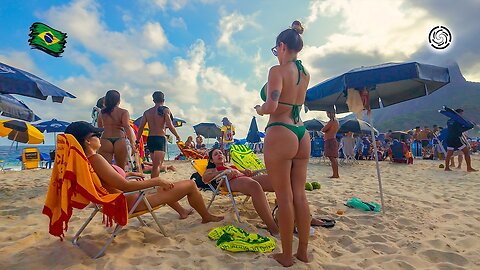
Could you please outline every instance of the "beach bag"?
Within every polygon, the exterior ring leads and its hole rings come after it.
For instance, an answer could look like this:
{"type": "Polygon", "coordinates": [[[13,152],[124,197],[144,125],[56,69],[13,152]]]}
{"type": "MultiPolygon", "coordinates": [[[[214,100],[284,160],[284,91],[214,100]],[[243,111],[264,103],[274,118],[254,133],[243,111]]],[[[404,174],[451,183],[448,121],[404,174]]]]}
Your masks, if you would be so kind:
{"type": "Polygon", "coordinates": [[[241,252],[245,251],[258,252],[272,252],[276,247],[276,241],[272,238],[266,237],[256,234],[250,234],[241,229],[231,225],[220,227],[215,228],[209,232],[208,237],[213,240],[216,240],[216,246],[222,249],[227,250],[233,252],[241,252]]]}
{"type": "Polygon", "coordinates": [[[381,208],[382,207],[378,204],[374,202],[365,202],[356,197],[353,197],[346,202],[346,206],[353,208],[360,209],[366,211],[370,211],[379,212],[381,208]]]}

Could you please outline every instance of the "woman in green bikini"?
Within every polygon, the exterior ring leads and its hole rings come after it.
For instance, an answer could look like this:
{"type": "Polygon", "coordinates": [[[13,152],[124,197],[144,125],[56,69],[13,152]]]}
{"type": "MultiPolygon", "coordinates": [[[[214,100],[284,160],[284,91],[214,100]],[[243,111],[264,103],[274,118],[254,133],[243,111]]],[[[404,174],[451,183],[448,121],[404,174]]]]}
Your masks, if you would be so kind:
{"type": "Polygon", "coordinates": [[[299,241],[296,257],[299,261],[309,262],[307,251],[311,217],[305,192],[306,173],[310,152],[310,139],[300,118],[300,109],[304,102],[310,77],[297,57],[298,52],[302,50],[303,44],[301,36],[303,28],[300,22],[294,21],[291,28],[280,33],[276,40],[276,45],[271,51],[278,59],[279,65],[273,66],[269,71],[267,84],[262,88],[264,104],[255,106],[256,111],[260,115],[269,114],[270,116],[266,131],[264,150],[265,163],[277,198],[278,206],[278,216],[282,247],[282,253],[274,254],[273,258],[284,266],[291,266],[294,262],[292,249],[294,222],[297,226],[299,241]]]}

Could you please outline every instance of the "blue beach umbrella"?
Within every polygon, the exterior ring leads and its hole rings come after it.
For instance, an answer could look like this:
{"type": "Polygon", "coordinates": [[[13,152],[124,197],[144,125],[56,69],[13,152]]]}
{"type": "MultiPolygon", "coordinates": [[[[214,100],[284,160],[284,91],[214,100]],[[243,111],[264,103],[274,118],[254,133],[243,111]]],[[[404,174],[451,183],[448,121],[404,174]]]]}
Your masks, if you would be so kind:
{"type": "Polygon", "coordinates": [[[246,138],[248,143],[257,143],[261,141],[259,134],[258,128],[255,116],[254,116],[251,121],[251,122],[248,133],[246,138]]]}
{"type": "Polygon", "coordinates": [[[2,116],[10,117],[30,122],[40,120],[40,118],[29,108],[21,101],[12,96],[8,94],[0,94],[0,111],[2,116]]]}
{"type": "Polygon", "coordinates": [[[54,143],[56,146],[56,133],[59,132],[64,132],[67,127],[70,123],[64,121],[60,121],[56,119],[51,119],[53,120],[46,121],[39,123],[33,125],[42,132],[53,133],[54,133],[54,143]]]}
{"type": "Polygon", "coordinates": [[[56,119],[51,119],[53,120],[46,121],[39,123],[33,125],[38,128],[41,132],[45,132],[46,131],[48,133],[64,132],[66,128],[70,123],[69,122],[61,121],[60,121],[56,119]]]}
{"type": "MultiPolygon", "coordinates": [[[[362,90],[365,89],[369,91],[369,104],[370,108],[374,109],[388,106],[430,94],[450,82],[450,78],[448,68],[441,67],[415,62],[407,63],[390,63],[367,67],[356,68],[339,76],[325,81],[307,90],[305,104],[310,110],[333,111],[334,108],[337,113],[348,112],[347,97],[348,89],[362,90]]],[[[383,193],[377,153],[376,143],[373,143],[382,208],[384,212],[384,206],[383,193]]],[[[374,131],[372,127],[371,132],[372,140],[374,141],[374,131]]],[[[371,117],[369,113],[370,124],[372,124],[371,117]]]]}
{"type": "Polygon", "coordinates": [[[76,98],[76,97],[62,89],[30,73],[20,69],[1,63],[0,64],[0,93],[7,94],[15,94],[46,100],[48,96],[51,96],[53,102],[61,103],[65,97],[76,98]]]}

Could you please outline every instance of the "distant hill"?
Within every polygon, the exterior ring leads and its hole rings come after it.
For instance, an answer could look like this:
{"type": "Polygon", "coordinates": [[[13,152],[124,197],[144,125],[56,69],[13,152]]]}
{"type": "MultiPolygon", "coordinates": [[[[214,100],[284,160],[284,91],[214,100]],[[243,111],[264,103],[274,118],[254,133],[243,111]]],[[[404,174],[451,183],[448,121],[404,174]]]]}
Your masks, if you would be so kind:
{"type": "Polygon", "coordinates": [[[431,126],[435,124],[442,126],[446,125],[447,118],[437,111],[445,105],[453,109],[458,108],[463,108],[465,116],[476,123],[480,123],[480,83],[466,81],[461,72],[457,64],[449,67],[450,79],[450,83],[436,91],[433,94],[401,103],[373,111],[374,123],[375,127],[380,131],[393,130],[404,130],[413,128],[416,126],[431,126]]]}

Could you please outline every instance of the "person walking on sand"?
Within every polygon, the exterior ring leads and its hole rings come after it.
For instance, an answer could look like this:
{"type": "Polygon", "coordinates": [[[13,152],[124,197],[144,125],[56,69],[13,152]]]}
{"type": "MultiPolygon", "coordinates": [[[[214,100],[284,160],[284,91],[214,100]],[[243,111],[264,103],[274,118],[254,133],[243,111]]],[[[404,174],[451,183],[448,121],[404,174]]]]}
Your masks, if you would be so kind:
{"type": "Polygon", "coordinates": [[[300,35],[304,32],[300,21],[294,21],[291,27],[281,32],[277,37],[275,45],[271,50],[277,58],[279,64],[269,69],[268,81],[261,90],[261,96],[264,103],[254,107],[257,113],[262,116],[266,114],[270,114],[264,142],[264,153],[266,168],[276,195],[278,206],[278,217],[282,248],[282,252],[271,255],[275,260],[285,267],[293,265],[294,261],[292,249],[294,225],[296,222],[298,233],[298,247],[295,257],[300,261],[309,262],[308,245],[311,217],[305,190],[307,167],[310,154],[310,137],[300,117],[300,109],[304,102],[310,77],[303,66],[301,61],[297,59],[297,54],[303,49],[303,41],[300,35]]]}
{"type": "Polygon", "coordinates": [[[137,144],[147,122],[148,123],[149,129],[149,134],[147,140],[147,147],[150,152],[153,165],[151,175],[152,178],[159,176],[160,170],[164,160],[167,140],[166,139],[166,133],[165,128],[168,127],[171,132],[175,135],[177,142],[181,140],[173,124],[170,109],[163,104],[165,100],[164,95],[161,91],[155,91],[152,96],[155,105],[151,108],[145,111],[142,118],[137,134],[137,144]]]}
{"type": "Polygon", "coordinates": [[[327,111],[327,115],[330,119],[328,123],[323,127],[321,131],[324,132],[324,141],[325,139],[324,148],[324,155],[330,159],[331,165],[333,173],[330,178],[339,178],[338,163],[337,159],[338,157],[338,143],[336,139],[336,134],[339,129],[339,123],[335,116],[335,111],[327,111]]]}
{"type": "MultiPolygon", "coordinates": [[[[467,144],[463,139],[463,129],[460,123],[451,119],[447,122],[448,129],[447,142],[447,154],[445,160],[445,171],[451,171],[450,166],[450,160],[452,156],[454,151],[457,150],[462,151],[464,155],[467,168],[467,172],[474,172],[478,170],[473,169],[471,165],[470,149],[467,144]]],[[[462,115],[464,110],[459,108],[455,110],[458,114],[462,115]]]]}

